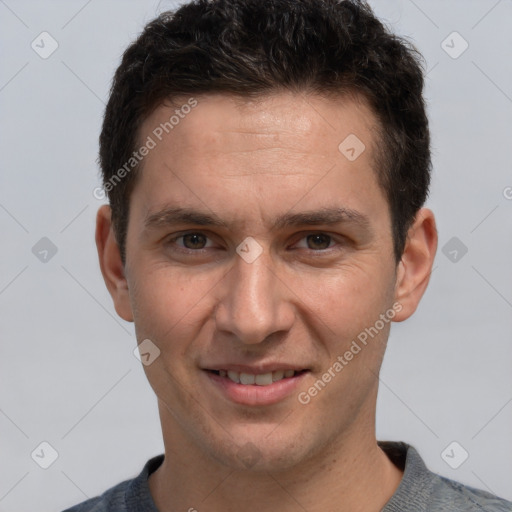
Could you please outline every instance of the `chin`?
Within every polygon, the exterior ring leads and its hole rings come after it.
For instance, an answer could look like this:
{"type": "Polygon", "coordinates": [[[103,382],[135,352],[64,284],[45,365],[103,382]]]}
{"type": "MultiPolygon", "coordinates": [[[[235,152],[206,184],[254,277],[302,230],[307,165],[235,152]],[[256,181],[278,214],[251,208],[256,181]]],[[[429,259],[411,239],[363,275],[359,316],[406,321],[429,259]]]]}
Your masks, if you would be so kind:
{"type": "Polygon", "coordinates": [[[287,470],[302,462],[307,456],[306,443],[295,433],[290,433],[288,438],[282,434],[271,439],[272,435],[269,436],[268,432],[264,432],[259,436],[246,434],[226,439],[215,447],[210,447],[209,451],[215,459],[223,465],[239,471],[264,472],[278,472],[287,470]]]}

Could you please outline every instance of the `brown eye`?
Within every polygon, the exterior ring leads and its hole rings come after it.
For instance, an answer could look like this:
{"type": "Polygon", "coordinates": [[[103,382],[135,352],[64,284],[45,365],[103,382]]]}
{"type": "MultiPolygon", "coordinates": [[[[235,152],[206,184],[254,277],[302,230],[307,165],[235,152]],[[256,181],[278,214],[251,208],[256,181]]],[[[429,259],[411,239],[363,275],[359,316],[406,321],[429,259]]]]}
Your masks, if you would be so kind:
{"type": "Polygon", "coordinates": [[[308,248],[315,250],[323,250],[329,248],[332,238],[331,236],[324,234],[313,234],[306,237],[308,242],[308,248]]]}
{"type": "Polygon", "coordinates": [[[206,245],[207,237],[200,233],[188,233],[178,238],[183,238],[183,245],[188,249],[202,249],[206,245]]]}

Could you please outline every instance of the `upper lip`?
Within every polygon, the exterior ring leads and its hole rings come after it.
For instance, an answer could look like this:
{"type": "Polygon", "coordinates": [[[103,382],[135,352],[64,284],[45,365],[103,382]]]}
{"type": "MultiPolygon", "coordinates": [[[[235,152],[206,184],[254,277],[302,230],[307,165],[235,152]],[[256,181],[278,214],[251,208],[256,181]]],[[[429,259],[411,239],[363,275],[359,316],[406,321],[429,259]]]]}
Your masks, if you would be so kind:
{"type": "Polygon", "coordinates": [[[205,370],[210,370],[217,371],[222,370],[229,371],[233,371],[241,373],[254,374],[260,374],[269,373],[280,370],[292,370],[297,371],[308,370],[307,366],[287,363],[270,363],[254,365],[245,365],[230,363],[221,363],[219,364],[214,364],[202,367],[205,370]]]}

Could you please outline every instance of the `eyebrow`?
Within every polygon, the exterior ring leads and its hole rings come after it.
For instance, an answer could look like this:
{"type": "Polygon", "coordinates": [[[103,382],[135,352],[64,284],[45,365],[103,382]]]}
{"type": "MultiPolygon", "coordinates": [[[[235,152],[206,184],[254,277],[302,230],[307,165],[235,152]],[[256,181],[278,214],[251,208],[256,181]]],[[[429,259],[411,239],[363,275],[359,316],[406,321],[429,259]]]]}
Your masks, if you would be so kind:
{"type": "MultiPolygon", "coordinates": [[[[272,231],[290,227],[322,225],[352,224],[371,232],[371,223],[367,216],[355,210],[342,207],[324,207],[319,209],[293,213],[288,212],[275,218],[271,225],[272,231]]],[[[146,229],[158,229],[164,227],[168,227],[179,224],[191,224],[208,227],[222,227],[228,229],[232,226],[215,214],[184,207],[167,207],[159,211],[148,215],[144,222],[146,229]]]]}

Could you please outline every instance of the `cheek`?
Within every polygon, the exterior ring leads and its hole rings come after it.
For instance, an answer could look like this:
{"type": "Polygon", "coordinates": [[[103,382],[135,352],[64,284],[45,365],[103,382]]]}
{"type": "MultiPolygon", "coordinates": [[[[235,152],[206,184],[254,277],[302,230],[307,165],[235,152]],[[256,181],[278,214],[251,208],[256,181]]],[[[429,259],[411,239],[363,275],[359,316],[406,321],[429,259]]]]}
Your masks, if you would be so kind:
{"type": "Polygon", "coordinates": [[[385,312],[390,306],[393,295],[393,284],[388,275],[381,271],[378,266],[370,265],[347,265],[346,267],[322,272],[321,274],[300,277],[294,284],[298,296],[302,298],[307,307],[318,320],[331,330],[331,335],[337,335],[343,340],[356,335],[367,327],[374,324],[380,314],[385,312]]]}
{"type": "Polygon", "coordinates": [[[186,346],[189,340],[193,340],[195,336],[195,330],[209,313],[204,309],[208,306],[208,297],[213,285],[216,281],[214,276],[199,276],[188,270],[159,266],[141,271],[130,287],[130,294],[138,341],[148,337],[153,341],[163,350],[176,352],[186,346]]]}

